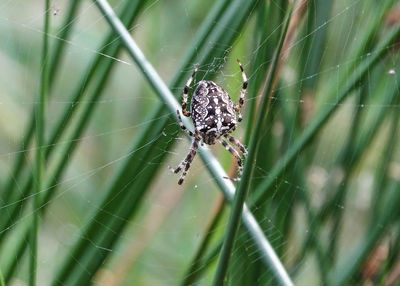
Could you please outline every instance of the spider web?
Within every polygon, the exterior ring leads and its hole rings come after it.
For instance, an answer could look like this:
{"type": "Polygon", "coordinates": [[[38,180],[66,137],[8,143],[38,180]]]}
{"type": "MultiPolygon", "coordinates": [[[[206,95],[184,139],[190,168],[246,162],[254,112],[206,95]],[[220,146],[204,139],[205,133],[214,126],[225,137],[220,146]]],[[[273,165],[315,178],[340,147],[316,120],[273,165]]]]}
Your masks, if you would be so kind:
{"type": "MultiPolygon", "coordinates": [[[[97,104],[97,109],[86,132],[78,140],[78,148],[71,156],[67,171],[60,181],[51,186],[59,189],[49,203],[46,215],[41,225],[38,269],[39,285],[49,285],[72,245],[82,237],[82,228],[95,211],[101,209],[101,193],[124,162],[138,151],[166,136],[178,142],[172,149],[159,149],[160,155],[168,153],[138,211],[113,249],[93,244],[106,252],[112,252],[111,257],[95,276],[95,285],[178,285],[199,244],[207,233],[204,232],[218,205],[221,195],[205,165],[198,157],[194,160],[182,188],[177,186],[178,176],[170,174],[167,165],[176,166],[187,154],[190,144],[180,132],[172,134],[165,130],[155,135],[136,150],[129,151],[132,141],[147,126],[172,114],[168,113],[151,120],[148,115],[154,106],[163,103],[154,94],[127,54],[114,57],[99,51],[99,44],[109,27],[94,2],[84,1],[73,23],[75,27],[69,39],[60,38],[60,32],[68,27],[63,24],[69,1],[52,1],[52,9],[43,13],[41,1],[8,0],[0,4],[0,63],[3,67],[0,71],[0,145],[0,184],[4,185],[18,155],[23,153],[28,162],[32,162],[36,147],[29,145],[23,148],[19,146],[36,100],[43,17],[51,12],[51,44],[61,41],[65,42],[67,49],[63,63],[53,84],[52,95],[48,110],[48,129],[54,128],[55,122],[66,106],[71,106],[70,87],[80,80],[93,55],[99,55],[115,62],[115,67],[101,98],[95,102],[83,98],[78,104],[84,105],[97,104]]],[[[396,85],[398,59],[395,53],[391,53],[388,60],[380,64],[378,71],[370,71],[368,78],[381,74],[385,79],[376,86],[370,84],[370,79],[362,86],[371,96],[361,103],[353,96],[339,104],[337,96],[343,84],[341,77],[370,54],[349,58],[349,52],[357,41],[358,32],[368,23],[368,17],[372,12],[369,3],[358,0],[335,1],[329,17],[309,33],[299,33],[284,51],[290,53],[285,67],[281,72],[281,81],[274,91],[273,104],[286,107],[287,112],[293,112],[297,109],[309,110],[313,116],[328,106],[338,106],[338,111],[323,130],[316,144],[312,144],[312,155],[302,182],[286,173],[275,184],[273,197],[258,205],[259,210],[271,206],[273,200],[275,210],[283,209],[292,204],[294,209],[290,215],[295,219],[288,236],[282,232],[282,227],[276,223],[276,214],[261,215],[258,221],[297,285],[316,285],[320,283],[318,260],[313,253],[300,257],[299,251],[313,223],[307,221],[307,211],[321,207],[331,188],[336,187],[343,176],[343,169],[352,164],[352,156],[343,161],[341,170],[337,165],[337,159],[347,140],[354,111],[362,107],[365,124],[373,121],[381,109],[398,110],[398,103],[380,100],[376,92],[386,93],[396,85]],[[298,73],[302,58],[311,57],[303,42],[329,28],[326,45],[321,47],[320,69],[316,74],[298,73]],[[318,83],[315,89],[315,103],[310,102],[310,97],[299,98],[308,82],[316,79],[318,83]],[[312,205],[305,207],[296,200],[296,193],[309,193],[312,205]],[[332,99],[324,95],[325,90],[333,86],[338,90],[332,99]]],[[[201,21],[207,14],[209,6],[200,1],[173,2],[155,1],[145,7],[131,32],[148,59],[166,82],[170,81],[201,21]]],[[[370,209],[373,196],[374,174],[389,130],[379,132],[381,139],[373,143],[371,151],[353,173],[349,182],[350,200],[334,205],[344,216],[344,225],[339,234],[339,265],[347,257],[346,252],[355,249],[369,223],[363,215],[370,209]]],[[[246,72],[250,70],[260,50],[278,36],[282,22],[256,46],[251,45],[256,12],[252,11],[243,30],[238,31],[238,40],[230,48],[222,47],[225,55],[199,67],[205,76],[195,78],[193,85],[211,76],[237,101],[243,81],[235,61],[239,56],[246,72]]],[[[259,271],[257,285],[275,284],[274,276],[264,265],[251,237],[244,231],[239,231],[231,262],[231,269],[228,280],[233,285],[241,285],[258,264],[259,271]]],[[[28,223],[34,210],[20,209],[20,217],[11,225],[12,233],[7,237],[0,256],[0,267],[4,256],[12,255],[14,237],[21,235],[20,227],[28,223]]],[[[283,114],[276,113],[271,129],[263,131],[274,137],[277,144],[289,146],[296,141],[295,129],[283,134],[283,114]]],[[[207,146],[227,171],[233,170],[234,159],[221,146],[207,146]]],[[[244,143],[247,123],[248,106],[261,95],[251,96],[248,91],[243,113],[244,119],[233,135],[244,143]]],[[[27,262],[20,263],[10,285],[26,285],[27,262]]],[[[261,181],[269,177],[271,168],[255,162],[254,181],[261,181]]],[[[228,216],[226,210],[220,222],[213,232],[213,243],[224,236],[228,216]]],[[[258,70],[267,69],[270,63],[269,59],[257,63],[253,72],[247,72],[250,87],[258,70]]],[[[208,270],[196,285],[210,285],[215,271],[208,270]]],[[[54,145],[56,155],[70,142],[62,139],[54,145]]],[[[0,206],[0,213],[7,212],[17,202],[9,202],[0,206]]],[[[14,183],[16,194],[22,194],[23,184],[16,178],[14,183]]],[[[393,151],[391,173],[399,174],[393,151]]],[[[329,230],[321,233],[325,245],[330,243],[329,230]]],[[[127,1],[113,1],[113,9],[118,10],[127,1]]],[[[171,89],[176,96],[182,93],[183,85],[171,89]]],[[[132,174],[132,183],[139,179],[140,174],[132,174]]],[[[269,4],[284,10],[276,0],[269,4]]],[[[152,161],[142,161],[143,165],[160,164],[152,161]]],[[[218,43],[208,42],[210,46],[219,49],[218,43]]],[[[33,195],[26,195],[22,200],[30,200],[33,195]]],[[[294,168],[302,168],[300,159],[294,168]]],[[[186,74],[190,71],[185,69],[177,71],[186,74]]],[[[108,228],[99,221],[99,228],[108,228]]],[[[28,176],[32,170],[27,170],[24,176],[28,176]]],[[[0,236],[8,230],[0,230],[0,236]]]]}

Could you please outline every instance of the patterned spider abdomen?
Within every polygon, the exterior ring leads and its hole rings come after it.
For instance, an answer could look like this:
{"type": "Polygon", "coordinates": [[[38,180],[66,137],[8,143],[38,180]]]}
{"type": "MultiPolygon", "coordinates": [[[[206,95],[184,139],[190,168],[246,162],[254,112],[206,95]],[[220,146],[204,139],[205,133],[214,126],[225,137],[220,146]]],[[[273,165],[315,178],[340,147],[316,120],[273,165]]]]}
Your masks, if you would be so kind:
{"type": "Polygon", "coordinates": [[[200,81],[193,95],[191,102],[191,115],[195,128],[205,143],[210,145],[215,143],[215,140],[221,136],[234,130],[237,124],[234,104],[226,91],[212,81],[200,81]]]}

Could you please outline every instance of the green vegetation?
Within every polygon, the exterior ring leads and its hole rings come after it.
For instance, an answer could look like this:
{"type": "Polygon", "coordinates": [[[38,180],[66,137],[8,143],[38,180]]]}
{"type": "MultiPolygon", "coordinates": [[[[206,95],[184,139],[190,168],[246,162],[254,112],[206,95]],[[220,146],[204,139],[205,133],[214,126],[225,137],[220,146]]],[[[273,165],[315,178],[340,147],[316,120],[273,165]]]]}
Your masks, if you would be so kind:
{"type": "Polygon", "coordinates": [[[252,0],[184,1],[126,0],[68,1],[64,4],[56,1],[35,0],[30,2],[10,1],[0,4],[0,61],[1,65],[0,88],[0,285],[14,285],[20,280],[33,285],[396,285],[400,279],[400,169],[398,144],[400,89],[399,51],[400,27],[398,1],[353,0],[263,1],[252,0]],[[201,147],[182,186],[177,185],[179,176],[170,173],[167,166],[176,164],[189,152],[189,144],[179,126],[176,116],[184,86],[197,64],[199,69],[194,81],[213,80],[227,90],[234,101],[238,101],[242,80],[235,59],[240,59],[249,80],[242,121],[233,135],[246,145],[249,151],[240,182],[232,182],[224,176],[236,177],[236,160],[219,144],[201,147]]]}

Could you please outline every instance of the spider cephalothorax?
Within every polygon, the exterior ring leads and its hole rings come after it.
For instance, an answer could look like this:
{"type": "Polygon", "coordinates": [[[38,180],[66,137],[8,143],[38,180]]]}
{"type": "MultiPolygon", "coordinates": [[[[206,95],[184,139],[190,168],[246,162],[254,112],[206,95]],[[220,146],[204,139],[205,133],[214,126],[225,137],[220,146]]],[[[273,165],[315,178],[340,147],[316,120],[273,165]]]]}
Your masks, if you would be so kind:
{"type": "MultiPolygon", "coordinates": [[[[226,91],[221,87],[212,81],[200,81],[195,91],[191,101],[190,112],[187,111],[187,104],[189,87],[198,69],[197,66],[184,88],[182,107],[182,113],[186,116],[192,118],[195,130],[193,132],[187,129],[183,124],[181,119],[179,110],[176,110],[181,128],[189,134],[193,138],[189,154],[186,157],[175,169],[170,168],[175,174],[185,168],[177,184],[182,184],[185,177],[198,148],[198,143],[202,141],[206,144],[211,145],[218,141],[236,158],[239,168],[239,177],[242,172],[242,160],[239,152],[232,147],[228,142],[220,137],[224,137],[241,151],[243,155],[247,155],[247,150],[239,141],[230,135],[235,129],[238,122],[242,120],[240,109],[244,102],[244,98],[247,85],[247,79],[239,59],[238,62],[242,74],[243,84],[238,105],[234,104],[226,91]]],[[[237,180],[240,178],[236,178],[232,180],[237,180]]]]}

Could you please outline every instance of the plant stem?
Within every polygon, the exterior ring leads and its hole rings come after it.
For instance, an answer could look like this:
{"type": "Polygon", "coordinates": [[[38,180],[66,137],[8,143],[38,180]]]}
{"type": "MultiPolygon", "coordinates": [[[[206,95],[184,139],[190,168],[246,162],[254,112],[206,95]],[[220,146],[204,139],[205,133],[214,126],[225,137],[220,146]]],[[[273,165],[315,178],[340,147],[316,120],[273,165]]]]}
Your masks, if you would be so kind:
{"type": "Polygon", "coordinates": [[[33,221],[31,239],[30,272],[29,279],[29,285],[36,286],[37,266],[37,255],[38,251],[37,249],[38,233],[40,213],[39,209],[40,201],[40,193],[43,187],[45,162],[44,154],[45,136],[45,124],[46,104],[48,93],[49,73],[47,61],[48,57],[48,38],[50,15],[50,0],[45,0],[45,15],[44,24],[43,43],[41,59],[41,72],[39,96],[36,118],[36,135],[37,145],[35,163],[35,178],[33,214],[33,221]]]}
{"type": "MultiPolygon", "coordinates": [[[[260,140],[261,128],[263,122],[265,122],[265,117],[267,116],[271,98],[272,87],[275,80],[275,75],[280,57],[283,44],[291,16],[292,9],[290,6],[288,13],[277,49],[275,53],[268,78],[264,97],[258,115],[252,138],[250,141],[249,154],[245,166],[243,175],[239,186],[235,194],[232,206],[231,214],[229,219],[224,242],[220,256],[216,274],[212,285],[217,286],[224,284],[226,274],[228,269],[229,261],[233,247],[244,204],[250,182],[251,174],[253,170],[254,163],[253,161],[256,156],[260,140]]],[[[278,281],[283,285],[292,285],[291,278],[279,275],[276,276],[282,278],[278,281]]]]}

